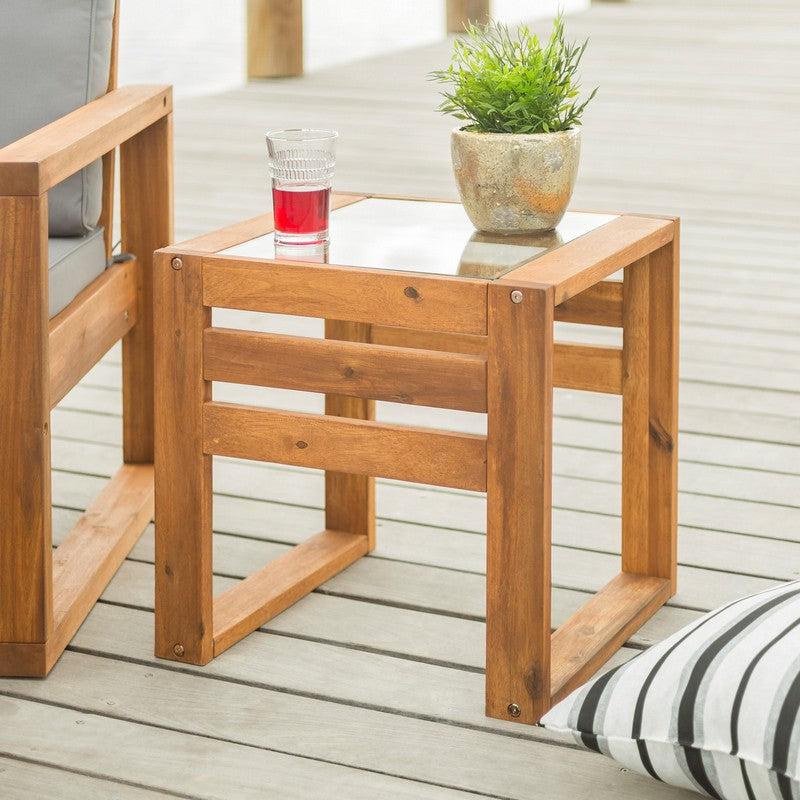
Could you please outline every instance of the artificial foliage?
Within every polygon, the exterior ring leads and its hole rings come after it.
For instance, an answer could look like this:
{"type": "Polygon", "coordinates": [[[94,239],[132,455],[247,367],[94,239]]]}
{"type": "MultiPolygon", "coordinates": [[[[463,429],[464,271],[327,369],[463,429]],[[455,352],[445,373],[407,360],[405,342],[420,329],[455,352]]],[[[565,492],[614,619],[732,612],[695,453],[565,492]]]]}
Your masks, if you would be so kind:
{"type": "Polygon", "coordinates": [[[553,28],[548,41],[544,44],[524,25],[515,29],[493,22],[485,26],[468,23],[464,36],[455,40],[453,58],[448,68],[430,73],[431,79],[451,87],[442,91],[443,99],[438,109],[468,123],[464,128],[471,131],[534,134],[567,130],[579,124],[586,106],[596,93],[596,89],[582,102],[578,101],[579,90],[578,67],[588,42],[579,45],[566,41],[563,18],[560,14],[554,21],[553,28]]]}

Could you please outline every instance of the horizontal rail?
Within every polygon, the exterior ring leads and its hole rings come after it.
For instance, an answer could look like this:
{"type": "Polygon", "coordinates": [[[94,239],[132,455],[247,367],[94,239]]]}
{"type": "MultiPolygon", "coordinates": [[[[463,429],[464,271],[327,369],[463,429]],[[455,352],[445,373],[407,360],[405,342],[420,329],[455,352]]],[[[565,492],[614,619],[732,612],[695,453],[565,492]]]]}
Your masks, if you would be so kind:
{"type": "Polygon", "coordinates": [[[486,491],[486,436],[475,435],[310,414],[287,412],[210,401],[204,405],[204,451],[209,454],[272,462],[332,471],[366,475],[478,491],[486,491]]]}
{"type": "Polygon", "coordinates": [[[285,262],[270,262],[267,269],[263,260],[218,255],[203,257],[203,303],[207,306],[401,326],[430,330],[477,334],[486,334],[486,281],[462,278],[434,278],[410,273],[285,262]]]}
{"type": "Polygon", "coordinates": [[[205,330],[203,347],[204,375],[206,380],[266,386],[303,391],[328,393],[386,401],[480,412],[486,412],[486,358],[480,356],[453,354],[414,349],[215,328],[205,330]]]}
{"type": "Polygon", "coordinates": [[[554,632],[551,639],[551,700],[556,703],[592,676],[646,620],[650,618],[671,595],[670,581],[666,579],[622,572],[614,578],[554,632]]]}
{"type": "Polygon", "coordinates": [[[132,259],[111,267],[81,293],[61,312],[49,321],[50,404],[53,408],[100,359],[108,349],[130,330],[137,321],[137,301],[136,260],[132,259]]]}
{"type": "MultiPolygon", "coordinates": [[[[555,387],[615,394],[622,394],[622,350],[618,347],[556,342],[554,346],[553,381],[555,387]]],[[[389,326],[371,326],[371,338],[373,342],[392,346],[485,356],[487,352],[488,337],[420,331],[389,326]]]]}
{"type": "Polygon", "coordinates": [[[116,89],[1,149],[0,154],[0,195],[39,195],[140,132],[172,111],[172,95],[170,86],[133,85],[116,89]]]}
{"type": "Polygon", "coordinates": [[[368,538],[362,535],[331,530],[323,530],[293,548],[215,598],[213,610],[213,648],[215,657],[249,633],[262,625],[364,555],[368,552],[368,538]]]}
{"type": "Polygon", "coordinates": [[[585,391],[589,391],[622,395],[622,348],[618,347],[555,342],[554,347],[553,370],[553,383],[555,387],[585,391]]]}
{"type": "Polygon", "coordinates": [[[605,280],[598,283],[571,297],[555,307],[554,312],[554,319],[558,321],[612,327],[622,327],[623,323],[622,312],[622,282],[605,280]]]}
{"type": "Polygon", "coordinates": [[[140,536],[153,517],[154,507],[153,465],[148,464],[123,464],[118,470],[53,554],[53,604],[54,624],[53,645],[58,652],[64,649],[140,536]]]}

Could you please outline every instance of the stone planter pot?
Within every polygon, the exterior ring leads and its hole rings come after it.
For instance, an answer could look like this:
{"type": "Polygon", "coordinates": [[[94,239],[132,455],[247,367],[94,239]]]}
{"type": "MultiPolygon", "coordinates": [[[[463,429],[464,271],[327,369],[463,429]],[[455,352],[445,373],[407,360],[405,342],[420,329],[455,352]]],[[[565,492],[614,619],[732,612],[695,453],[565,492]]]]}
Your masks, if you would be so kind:
{"type": "Polygon", "coordinates": [[[565,131],[542,134],[513,134],[473,132],[455,128],[450,139],[455,178],[465,211],[478,230],[498,234],[528,234],[553,229],[563,217],[572,194],[577,174],[580,151],[580,127],[565,131]]]}

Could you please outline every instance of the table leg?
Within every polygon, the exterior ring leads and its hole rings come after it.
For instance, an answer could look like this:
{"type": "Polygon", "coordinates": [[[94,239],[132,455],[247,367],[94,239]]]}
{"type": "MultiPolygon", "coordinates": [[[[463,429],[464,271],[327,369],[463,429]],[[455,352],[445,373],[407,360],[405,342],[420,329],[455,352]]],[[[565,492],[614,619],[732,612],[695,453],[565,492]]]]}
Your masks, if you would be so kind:
{"type": "MultiPolygon", "coordinates": [[[[325,471],[325,529],[361,534],[367,537],[369,552],[375,548],[375,488],[374,477],[353,474],[325,471]]],[[[325,398],[325,415],[371,420],[375,417],[375,400],[328,394],[325,398]]],[[[325,320],[325,338],[343,341],[369,342],[371,326],[367,324],[334,320],[325,320]]]]}
{"type": "Polygon", "coordinates": [[[553,289],[528,285],[519,288],[501,283],[488,286],[487,576],[486,715],[534,724],[550,707],[550,608],[551,560],[553,289]]]}
{"type": "Polygon", "coordinates": [[[210,325],[210,309],[203,307],[201,261],[199,256],[177,256],[159,253],[155,265],[155,384],[156,388],[155,517],[156,521],[155,654],[160,657],[203,665],[213,659],[212,522],[212,482],[211,457],[203,453],[203,404],[211,398],[211,384],[203,379],[203,330],[210,325]]]}
{"type": "Polygon", "coordinates": [[[626,572],[665,578],[671,582],[671,594],[675,593],[677,566],[677,445],[678,423],[678,239],[625,269],[623,294],[623,409],[622,474],[622,569],[626,572]]]}

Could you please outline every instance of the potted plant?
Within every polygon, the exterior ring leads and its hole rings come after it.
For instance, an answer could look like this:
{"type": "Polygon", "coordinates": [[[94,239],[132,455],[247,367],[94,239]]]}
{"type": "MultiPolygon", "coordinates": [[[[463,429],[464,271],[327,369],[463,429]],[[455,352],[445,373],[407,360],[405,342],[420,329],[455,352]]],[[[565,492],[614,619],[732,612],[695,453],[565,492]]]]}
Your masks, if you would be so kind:
{"type": "Polygon", "coordinates": [[[454,172],[462,202],[471,221],[481,231],[503,234],[527,234],[553,229],[562,218],[572,194],[579,162],[581,116],[597,89],[580,103],[577,70],[588,42],[578,45],[565,41],[563,17],[558,14],[548,41],[544,44],[524,25],[514,30],[495,22],[485,26],[468,24],[465,37],[455,40],[453,57],[447,69],[431,73],[432,80],[450,85],[438,109],[469,123],[453,131],[451,141],[454,172]]]}

